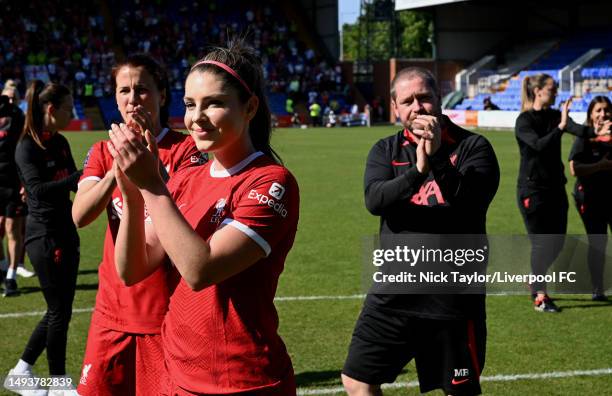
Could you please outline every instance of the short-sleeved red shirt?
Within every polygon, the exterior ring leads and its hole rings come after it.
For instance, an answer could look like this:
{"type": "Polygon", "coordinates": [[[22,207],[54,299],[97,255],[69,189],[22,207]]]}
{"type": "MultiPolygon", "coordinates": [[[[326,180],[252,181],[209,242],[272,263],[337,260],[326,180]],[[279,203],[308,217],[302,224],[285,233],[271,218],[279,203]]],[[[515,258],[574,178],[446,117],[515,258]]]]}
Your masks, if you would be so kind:
{"type": "MultiPolygon", "coordinates": [[[[161,325],[168,306],[169,296],[166,268],[162,267],[138,284],[128,287],[123,284],[116,271],[114,261],[114,248],[122,211],[122,198],[120,190],[115,187],[107,209],[108,223],[104,243],[103,257],[99,269],[99,286],[92,320],[99,325],[114,330],[132,333],[149,334],[160,333],[161,325]]],[[[198,151],[191,137],[166,128],[157,138],[160,158],[170,176],[184,168],[203,164],[207,157],[198,151]]],[[[99,141],[92,146],[85,160],[83,174],[79,182],[90,180],[101,180],[112,167],[113,159],[106,145],[106,141],[99,141]]]]}
{"type": "Polygon", "coordinates": [[[172,296],[162,331],[168,374],[178,385],[192,392],[207,393],[229,393],[277,387],[293,375],[291,362],[283,342],[278,334],[278,316],[273,302],[279,276],[283,270],[286,257],[293,244],[299,216],[299,192],[297,182],[288,170],[260,152],[256,152],[229,170],[215,171],[212,163],[180,172],[167,184],[179,209],[190,224],[203,239],[208,240],[219,227],[231,226],[243,232],[259,245],[265,253],[264,257],[242,272],[196,293],[181,279],[172,296]]]}

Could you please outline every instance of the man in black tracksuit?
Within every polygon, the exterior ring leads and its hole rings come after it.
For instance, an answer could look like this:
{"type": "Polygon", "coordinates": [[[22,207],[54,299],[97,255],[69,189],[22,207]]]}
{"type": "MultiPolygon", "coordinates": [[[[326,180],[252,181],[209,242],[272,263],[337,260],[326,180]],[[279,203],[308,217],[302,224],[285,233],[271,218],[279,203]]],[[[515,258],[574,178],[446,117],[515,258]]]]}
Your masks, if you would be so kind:
{"type": "MultiPolygon", "coordinates": [[[[486,211],[495,194],[499,183],[499,168],[494,151],[485,138],[458,127],[442,114],[436,81],[428,71],[417,68],[408,68],[399,72],[392,83],[391,93],[395,112],[406,129],[376,143],[368,156],[365,174],[365,202],[370,213],[381,217],[380,235],[408,233],[454,234],[486,234],[486,211]]],[[[486,334],[484,294],[368,294],[355,328],[343,372],[343,383],[349,395],[358,394],[381,395],[380,384],[393,382],[402,369],[411,359],[415,359],[422,393],[439,388],[452,395],[472,395],[480,393],[479,376],[484,363],[486,334]]]]}

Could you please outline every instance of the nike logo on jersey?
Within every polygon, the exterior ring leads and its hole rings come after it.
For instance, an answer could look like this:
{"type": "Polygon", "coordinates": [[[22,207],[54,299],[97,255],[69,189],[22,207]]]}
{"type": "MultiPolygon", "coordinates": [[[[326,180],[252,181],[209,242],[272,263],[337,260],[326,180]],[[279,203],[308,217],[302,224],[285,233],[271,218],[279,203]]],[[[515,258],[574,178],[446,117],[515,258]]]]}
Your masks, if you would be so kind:
{"type": "Polygon", "coordinates": [[[394,166],[407,166],[411,164],[411,162],[401,162],[394,160],[390,163],[394,166]]]}

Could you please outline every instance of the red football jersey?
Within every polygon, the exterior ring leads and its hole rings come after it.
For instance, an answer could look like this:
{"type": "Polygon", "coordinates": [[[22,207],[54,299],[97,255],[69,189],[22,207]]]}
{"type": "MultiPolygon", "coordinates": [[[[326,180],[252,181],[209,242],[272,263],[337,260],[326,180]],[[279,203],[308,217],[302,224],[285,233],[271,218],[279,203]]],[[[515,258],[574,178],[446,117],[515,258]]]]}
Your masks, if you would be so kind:
{"type": "MultiPolygon", "coordinates": [[[[162,267],[138,284],[128,287],[123,284],[116,271],[114,261],[114,248],[122,211],[122,196],[117,186],[107,207],[108,225],[105,235],[103,257],[99,269],[99,286],[92,321],[101,326],[118,331],[145,334],[160,333],[161,324],[168,307],[169,294],[166,268],[162,267]]],[[[191,137],[166,128],[157,138],[160,158],[170,176],[184,168],[203,164],[206,160],[206,155],[198,151],[191,137]]],[[[83,174],[79,183],[88,180],[101,180],[108,171],[112,169],[113,159],[106,145],[106,141],[99,141],[92,146],[85,160],[83,174]]]]}
{"type": "Polygon", "coordinates": [[[273,302],[279,277],[284,267],[284,261],[293,243],[297,227],[299,211],[299,194],[297,182],[288,170],[260,152],[256,152],[232,168],[221,172],[213,170],[212,161],[201,167],[186,169],[169,181],[168,187],[180,211],[198,234],[207,241],[220,226],[232,226],[245,233],[262,248],[266,256],[242,272],[220,283],[195,292],[181,279],[170,299],[170,305],[162,330],[168,374],[176,384],[189,391],[210,394],[230,393],[277,387],[294,378],[292,365],[284,344],[277,332],[278,316],[273,302]]]}

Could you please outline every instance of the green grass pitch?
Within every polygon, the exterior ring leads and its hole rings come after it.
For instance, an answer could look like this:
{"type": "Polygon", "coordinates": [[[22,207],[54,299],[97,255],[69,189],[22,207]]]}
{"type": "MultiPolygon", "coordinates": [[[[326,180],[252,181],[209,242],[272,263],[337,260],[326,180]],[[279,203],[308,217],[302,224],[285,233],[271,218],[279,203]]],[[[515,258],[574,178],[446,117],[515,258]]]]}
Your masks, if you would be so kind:
{"type": "MultiPolygon", "coordinates": [[[[277,296],[349,296],[361,293],[362,238],[377,233],[378,220],[366,211],[363,200],[363,172],[366,157],[371,146],[380,138],[394,133],[395,127],[370,128],[302,129],[282,129],[275,132],[273,144],[299,182],[301,195],[299,231],[280,280],[277,296]]],[[[590,302],[590,295],[559,295],[558,303],[564,310],[558,315],[535,313],[527,296],[488,296],[488,334],[487,357],[484,376],[561,372],[612,368],[612,304],[590,302]]],[[[292,356],[299,389],[313,389],[339,387],[341,370],[354,324],[361,307],[361,299],[285,300],[276,302],[280,317],[280,331],[292,356]]],[[[515,186],[518,167],[518,149],[513,133],[506,131],[480,131],[493,143],[501,168],[501,185],[488,213],[488,232],[494,234],[524,234],[524,227],[516,205],[515,186]]],[[[484,394],[499,395],[597,395],[612,394],[612,374],[603,375],[487,381],[482,384],[484,394]]],[[[93,224],[81,230],[81,261],[74,309],[86,309],[93,307],[97,286],[97,267],[101,257],[105,223],[104,214],[93,224]]],[[[5,317],[0,319],[0,376],[4,376],[20,356],[30,334],[42,314],[31,316],[5,317]]],[[[74,312],[69,333],[67,369],[78,382],[91,312],[74,312]]],[[[44,311],[45,304],[36,279],[18,279],[22,296],[0,299],[0,314],[44,311]]],[[[106,137],[105,133],[67,133],[77,164],[81,163],[91,143],[106,137]]],[[[570,206],[568,234],[585,233],[575,209],[570,206]]],[[[415,365],[411,362],[397,380],[404,382],[416,381],[415,365]]],[[[417,395],[418,388],[387,390],[389,395],[417,395]]],[[[35,367],[39,376],[47,373],[46,354],[42,355],[35,367]]],[[[571,137],[564,137],[563,147],[565,159],[571,143],[571,137]]],[[[568,193],[574,179],[568,175],[568,193]]]]}

